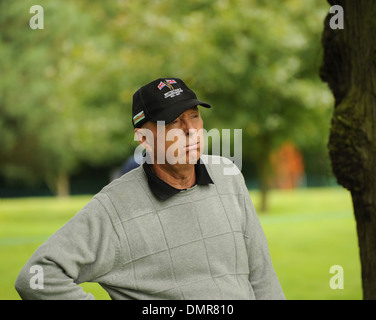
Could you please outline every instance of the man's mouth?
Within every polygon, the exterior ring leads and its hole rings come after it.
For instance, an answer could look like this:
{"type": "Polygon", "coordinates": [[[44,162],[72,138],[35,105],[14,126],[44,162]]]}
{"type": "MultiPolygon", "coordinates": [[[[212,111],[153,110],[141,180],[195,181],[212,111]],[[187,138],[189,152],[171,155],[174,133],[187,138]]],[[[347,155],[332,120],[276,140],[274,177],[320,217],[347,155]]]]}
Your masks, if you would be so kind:
{"type": "Polygon", "coordinates": [[[200,144],[199,142],[195,142],[197,143],[193,143],[185,146],[184,149],[184,150],[188,151],[190,150],[194,150],[199,148],[200,144]]]}

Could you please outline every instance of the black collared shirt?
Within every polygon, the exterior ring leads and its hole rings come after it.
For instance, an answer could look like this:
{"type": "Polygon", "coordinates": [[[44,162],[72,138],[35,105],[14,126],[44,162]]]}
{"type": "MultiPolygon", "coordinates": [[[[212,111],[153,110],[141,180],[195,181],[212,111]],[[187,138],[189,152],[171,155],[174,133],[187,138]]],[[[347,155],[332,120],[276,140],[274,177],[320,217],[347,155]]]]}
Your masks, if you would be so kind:
{"type": "MultiPolygon", "coordinates": [[[[144,161],[143,167],[148,179],[148,184],[152,191],[158,198],[162,200],[166,200],[176,194],[183,190],[177,189],[171,186],[156,176],[152,171],[149,165],[144,161]]],[[[202,163],[200,159],[195,165],[195,169],[196,179],[195,185],[205,185],[214,183],[211,178],[206,168],[205,164],[202,163]]]]}

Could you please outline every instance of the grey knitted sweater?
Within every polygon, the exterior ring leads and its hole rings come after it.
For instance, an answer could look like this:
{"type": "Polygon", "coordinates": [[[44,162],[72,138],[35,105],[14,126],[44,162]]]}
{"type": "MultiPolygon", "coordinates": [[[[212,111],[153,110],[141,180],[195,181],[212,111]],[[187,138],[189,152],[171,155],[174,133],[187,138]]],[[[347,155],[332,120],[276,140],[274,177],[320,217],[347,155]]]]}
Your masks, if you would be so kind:
{"type": "Polygon", "coordinates": [[[93,299],[92,295],[83,291],[77,284],[84,282],[98,282],[113,299],[285,299],[284,295],[272,265],[266,240],[241,174],[235,175],[223,175],[224,163],[213,164],[213,156],[206,156],[206,167],[214,184],[200,185],[175,195],[164,201],[159,200],[151,192],[142,166],[128,173],[103,188],[87,205],[37,249],[20,273],[16,281],[16,288],[22,299],[93,299]],[[30,281],[34,274],[30,271],[33,266],[40,266],[43,273],[43,288],[32,288],[30,281]]]}

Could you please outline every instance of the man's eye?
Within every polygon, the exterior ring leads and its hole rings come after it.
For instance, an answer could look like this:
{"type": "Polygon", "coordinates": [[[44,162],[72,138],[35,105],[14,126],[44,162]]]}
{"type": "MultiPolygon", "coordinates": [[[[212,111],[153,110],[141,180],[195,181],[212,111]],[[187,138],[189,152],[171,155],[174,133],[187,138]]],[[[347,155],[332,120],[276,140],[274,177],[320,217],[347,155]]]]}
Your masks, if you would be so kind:
{"type": "Polygon", "coordinates": [[[172,126],[177,124],[178,122],[178,120],[173,120],[173,121],[167,124],[167,126],[172,126]]]}

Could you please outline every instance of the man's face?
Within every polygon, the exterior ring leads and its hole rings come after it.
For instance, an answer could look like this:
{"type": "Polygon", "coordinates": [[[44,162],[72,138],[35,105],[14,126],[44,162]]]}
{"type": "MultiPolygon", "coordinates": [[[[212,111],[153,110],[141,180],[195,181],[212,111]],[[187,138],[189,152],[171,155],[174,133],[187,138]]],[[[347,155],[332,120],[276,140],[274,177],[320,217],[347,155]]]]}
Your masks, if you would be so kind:
{"type": "Polygon", "coordinates": [[[148,122],[145,127],[151,131],[153,135],[149,139],[147,149],[149,152],[153,152],[154,163],[160,163],[162,162],[172,164],[193,164],[197,162],[204,149],[203,126],[203,121],[197,107],[194,107],[187,110],[172,122],[165,125],[148,122]],[[153,142],[149,140],[153,138],[153,142]]]}

